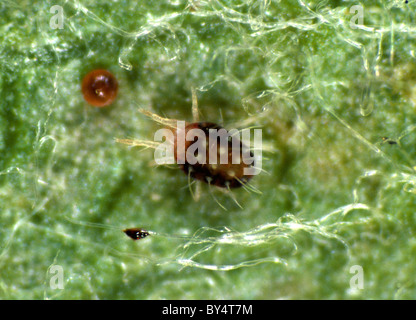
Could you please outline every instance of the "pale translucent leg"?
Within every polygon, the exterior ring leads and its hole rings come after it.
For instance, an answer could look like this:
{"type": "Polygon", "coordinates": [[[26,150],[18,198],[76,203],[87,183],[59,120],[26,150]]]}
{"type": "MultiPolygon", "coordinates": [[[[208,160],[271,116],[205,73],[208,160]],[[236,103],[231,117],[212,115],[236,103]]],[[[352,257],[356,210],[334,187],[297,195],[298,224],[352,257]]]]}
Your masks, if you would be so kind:
{"type": "Polygon", "coordinates": [[[147,140],[129,139],[118,139],[116,138],[115,140],[116,142],[132,146],[139,146],[143,147],[156,149],[160,144],[160,142],[151,141],[147,140]]]}
{"type": "Polygon", "coordinates": [[[173,128],[176,128],[177,126],[177,121],[179,120],[173,119],[165,118],[151,112],[147,110],[140,108],[139,111],[140,112],[145,115],[149,117],[154,121],[166,126],[173,128]]]}
{"type": "Polygon", "coordinates": [[[198,108],[197,95],[196,90],[193,86],[192,89],[192,110],[193,122],[199,122],[199,113],[198,108]]]}

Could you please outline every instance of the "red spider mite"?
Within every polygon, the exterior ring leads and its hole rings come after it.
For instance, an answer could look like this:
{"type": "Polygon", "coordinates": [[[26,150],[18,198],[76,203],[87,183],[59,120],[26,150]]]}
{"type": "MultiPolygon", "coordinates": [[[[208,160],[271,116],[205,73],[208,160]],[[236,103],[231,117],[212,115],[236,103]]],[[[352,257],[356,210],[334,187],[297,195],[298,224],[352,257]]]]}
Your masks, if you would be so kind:
{"type": "MultiPolygon", "coordinates": [[[[199,119],[196,92],[194,88],[192,91],[192,106],[193,122],[185,122],[184,133],[185,137],[190,129],[201,129],[205,134],[205,143],[196,137],[193,141],[185,141],[185,148],[180,152],[177,143],[177,137],[179,133],[183,134],[178,126],[178,120],[165,118],[146,110],[140,109],[139,111],[153,120],[171,129],[174,133],[173,141],[168,141],[173,144],[174,157],[176,162],[179,166],[189,177],[206,183],[212,186],[229,189],[242,187],[255,192],[259,192],[252,187],[248,187],[248,182],[253,176],[245,173],[243,169],[254,167],[254,163],[250,164],[246,164],[242,159],[241,149],[245,148],[248,149],[239,138],[240,162],[234,164],[231,160],[233,152],[233,143],[230,141],[238,138],[229,139],[227,151],[228,162],[222,163],[217,159],[216,164],[209,163],[209,148],[206,147],[209,145],[209,129],[225,129],[219,125],[211,122],[200,122],[199,119]],[[205,157],[207,163],[197,163],[191,164],[185,156],[187,149],[197,143],[205,144],[205,157]]],[[[160,143],[154,141],[126,139],[116,139],[117,142],[133,146],[139,146],[148,147],[156,149],[160,143]]],[[[216,156],[219,159],[221,152],[224,152],[217,142],[217,150],[212,150],[216,156]]],[[[251,150],[248,154],[253,157],[251,150]]],[[[194,156],[198,159],[198,153],[194,156]]]]}
{"type": "MultiPolygon", "coordinates": [[[[179,155],[176,143],[177,139],[175,139],[174,149],[175,159],[178,163],[179,156],[183,160],[184,164],[179,164],[179,166],[188,176],[188,173],[191,177],[218,187],[227,188],[238,188],[251,179],[252,175],[244,175],[244,169],[251,166],[244,163],[240,155],[240,163],[236,164],[232,164],[232,157],[233,149],[231,140],[228,140],[227,159],[226,164],[220,163],[220,148],[219,139],[218,137],[217,145],[217,149],[212,151],[217,153],[216,157],[217,159],[216,164],[209,164],[210,152],[209,148],[205,148],[205,159],[208,159],[206,164],[201,164],[197,162],[191,165],[184,155],[185,154],[179,155]]],[[[195,122],[186,125],[185,130],[185,137],[189,130],[196,129],[202,130],[205,134],[205,142],[197,141],[185,141],[184,154],[194,143],[204,143],[207,147],[209,144],[209,130],[212,129],[220,130],[224,128],[214,123],[208,122],[195,122]]],[[[243,150],[243,145],[241,141],[239,141],[240,146],[239,150],[243,150]]],[[[253,157],[253,155],[250,151],[250,156],[253,157]]]]}
{"type": "Polygon", "coordinates": [[[150,235],[150,233],[146,230],[139,228],[127,228],[129,229],[124,229],[123,232],[132,239],[135,240],[140,240],[150,235]]]}
{"type": "Polygon", "coordinates": [[[97,107],[102,107],[110,105],[115,99],[117,95],[118,89],[118,83],[114,75],[108,71],[103,69],[97,69],[90,72],[83,78],[82,83],[82,87],[81,89],[85,100],[90,104],[97,107]]]}

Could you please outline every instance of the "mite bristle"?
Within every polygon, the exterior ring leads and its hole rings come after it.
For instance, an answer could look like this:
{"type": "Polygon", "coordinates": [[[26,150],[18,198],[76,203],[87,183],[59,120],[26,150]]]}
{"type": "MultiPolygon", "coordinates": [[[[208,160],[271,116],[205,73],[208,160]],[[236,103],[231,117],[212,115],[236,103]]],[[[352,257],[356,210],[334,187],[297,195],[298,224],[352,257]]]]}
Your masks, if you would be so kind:
{"type": "Polygon", "coordinates": [[[207,178],[209,190],[211,195],[214,200],[223,210],[228,211],[225,207],[225,206],[222,205],[216,197],[211,187],[211,179],[209,178],[207,178]]]}
{"type": "Polygon", "coordinates": [[[233,192],[232,193],[230,186],[229,188],[229,184],[230,183],[226,184],[226,187],[229,193],[228,193],[231,198],[236,204],[240,209],[244,209],[243,208],[237,200],[233,192]]]}
{"type": "Polygon", "coordinates": [[[192,197],[196,203],[197,199],[193,191],[192,186],[192,185],[195,181],[196,180],[192,181],[191,180],[191,173],[192,169],[190,168],[188,171],[188,176],[187,174],[188,182],[188,187],[192,197]]]}
{"type": "Polygon", "coordinates": [[[198,108],[197,95],[196,90],[193,86],[191,90],[192,92],[192,109],[193,121],[195,122],[199,122],[199,113],[198,108]]]}

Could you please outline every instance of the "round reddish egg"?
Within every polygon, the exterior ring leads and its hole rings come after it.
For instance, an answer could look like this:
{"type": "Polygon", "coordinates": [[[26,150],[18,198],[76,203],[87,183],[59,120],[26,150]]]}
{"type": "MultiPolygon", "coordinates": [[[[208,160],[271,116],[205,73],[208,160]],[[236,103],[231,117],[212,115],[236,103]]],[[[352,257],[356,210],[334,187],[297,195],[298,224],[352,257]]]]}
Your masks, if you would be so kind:
{"type": "Polygon", "coordinates": [[[90,104],[97,107],[102,107],[110,105],[115,99],[117,95],[118,89],[118,83],[114,75],[108,71],[103,69],[98,69],[90,72],[83,78],[82,85],[82,92],[85,100],[90,104]]]}

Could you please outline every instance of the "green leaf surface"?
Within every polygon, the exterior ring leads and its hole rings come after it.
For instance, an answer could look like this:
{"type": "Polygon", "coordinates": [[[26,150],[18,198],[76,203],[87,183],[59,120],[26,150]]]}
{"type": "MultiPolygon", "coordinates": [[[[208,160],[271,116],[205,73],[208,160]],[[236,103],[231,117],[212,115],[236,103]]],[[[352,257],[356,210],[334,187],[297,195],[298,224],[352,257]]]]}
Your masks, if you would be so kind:
{"type": "Polygon", "coordinates": [[[275,0],[137,1],[20,1],[0,1],[0,299],[416,299],[415,263],[416,201],[416,52],[415,1],[279,1],[275,0]],[[151,140],[159,125],[138,111],[142,108],[168,118],[192,121],[192,87],[197,88],[200,119],[242,129],[253,126],[263,128],[263,172],[250,181],[261,194],[240,188],[229,192],[200,183],[200,199],[193,200],[187,176],[176,167],[155,166],[153,149],[132,148],[114,141],[118,137],[151,140]],[[98,67],[110,70],[119,81],[118,97],[110,107],[92,108],[83,98],[80,88],[83,75],[98,67]],[[134,242],[121,231],[135,226],[151,231],[150,237],[134,242]],[[363,267],[363,289],[354,287],[355,265],[363,267]],[[61,16],[51,7],[59,6],[63,13],[62,28],[53,28],[61,16]],[[354,4],[362,7],[363,25],[352,8],[354,4]],[[62,268],[62,289],[53,286],[61,281],[54,265],[62,268]]]}

